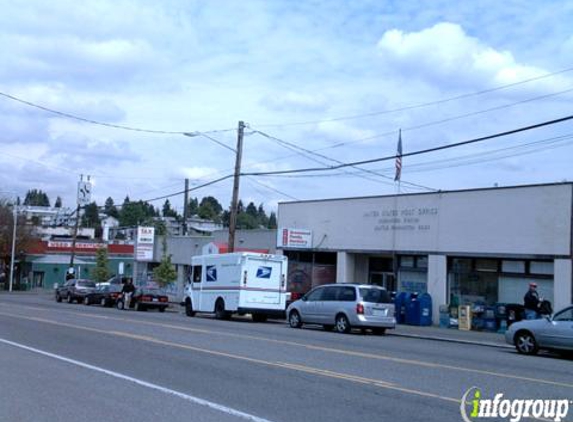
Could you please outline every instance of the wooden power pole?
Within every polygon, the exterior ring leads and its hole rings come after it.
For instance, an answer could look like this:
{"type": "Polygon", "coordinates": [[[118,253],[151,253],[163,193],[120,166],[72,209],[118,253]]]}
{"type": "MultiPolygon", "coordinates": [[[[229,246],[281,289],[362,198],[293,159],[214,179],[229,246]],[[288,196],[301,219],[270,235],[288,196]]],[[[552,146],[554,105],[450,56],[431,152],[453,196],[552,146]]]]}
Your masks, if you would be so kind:
{"type": "Polygon", "coordinates": [[[242,150],[243,138],[245,125],[243,121],[239,121],[238,126],[237,146],[236,153],[236,159],[234,177],[233,193],[230,212],[229,227],[228,250],[229,253],[234,252],[235,240],[235,234],[236,228],[238,207],[240,174],[241,170],[242,150]]]}

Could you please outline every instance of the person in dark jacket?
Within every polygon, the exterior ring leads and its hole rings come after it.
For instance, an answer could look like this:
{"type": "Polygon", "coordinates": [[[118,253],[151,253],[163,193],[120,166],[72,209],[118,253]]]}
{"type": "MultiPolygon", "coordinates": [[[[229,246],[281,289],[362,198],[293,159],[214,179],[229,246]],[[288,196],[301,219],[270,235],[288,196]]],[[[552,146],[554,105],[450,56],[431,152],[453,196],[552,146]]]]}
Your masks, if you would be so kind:
{"type": "Polygon", "coordinates": [[[135,287],[131,278],[128,278],[122,288],[122,291],[124,303],[124,309],[128,309],[130,304],[131,298],[132,295],[135,290],[135,287]]]}
{"type": "Polygon", "coordinates": [[[537,284],[533,282],[529,284],[529,289],[524,297],[524,301],[525,315],[526,319],[535,319],[539,318],[539,308],[540,300],[539,295],[537,291],[537,284]]]}

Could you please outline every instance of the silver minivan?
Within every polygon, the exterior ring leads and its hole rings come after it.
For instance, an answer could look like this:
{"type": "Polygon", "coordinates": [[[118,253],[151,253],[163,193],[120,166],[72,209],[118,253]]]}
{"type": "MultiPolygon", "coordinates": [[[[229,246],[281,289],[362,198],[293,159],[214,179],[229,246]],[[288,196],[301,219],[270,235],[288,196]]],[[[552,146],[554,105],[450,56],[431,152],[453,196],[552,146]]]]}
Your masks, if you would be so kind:
{"type": "Polygon", "coordinates": [[[384,334],[386,330],[395,328],[396,322],[394,304],[385,288],[373,285],[359,284],[329,284],[317,287],[311,290],[300,299],[290,304],[286,312],[289,324],[293,328],[299,328],[304,324],[320,324],[327,330],[335,329],[341,333],[348,333],[353,328],[370,329],[377,334],[384,334]]]}

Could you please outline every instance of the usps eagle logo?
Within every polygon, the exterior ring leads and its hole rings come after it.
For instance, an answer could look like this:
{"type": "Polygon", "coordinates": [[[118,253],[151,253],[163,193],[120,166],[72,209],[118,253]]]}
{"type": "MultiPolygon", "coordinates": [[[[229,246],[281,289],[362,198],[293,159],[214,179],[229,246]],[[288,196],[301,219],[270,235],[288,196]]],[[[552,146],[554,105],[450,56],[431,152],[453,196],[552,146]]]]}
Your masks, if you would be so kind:
{"type": "Polygon", "coordinates": [[[272,271],[272,268],[270,267],[258,267],[256,274],[256,278],[270,279],[272,271]]]}
{"type": "Polygon", "coordinates": [[[207,266],[206,271],[206,281],[208,282],[212,282],[217,281],[217,270],[216,266],[207,266]]]}

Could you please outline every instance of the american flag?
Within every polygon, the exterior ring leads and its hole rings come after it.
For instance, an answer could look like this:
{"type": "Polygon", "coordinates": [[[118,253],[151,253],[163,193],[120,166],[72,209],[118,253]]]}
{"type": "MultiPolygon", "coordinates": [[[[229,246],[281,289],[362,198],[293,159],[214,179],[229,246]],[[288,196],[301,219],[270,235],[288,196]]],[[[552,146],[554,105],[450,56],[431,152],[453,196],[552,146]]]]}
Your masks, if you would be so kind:
{"type": "Polygon", "coordinates": [[[401,176],[402,164],[402,143],[401,134],[401,130],[400,128],[399,135],[399,136],[397,148],[396,161],[395,165],[396,169],[395,174],[395,181],[400,181],[401,176]]]}

